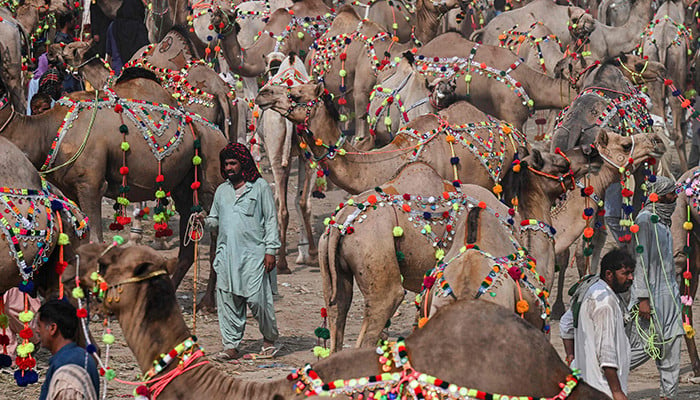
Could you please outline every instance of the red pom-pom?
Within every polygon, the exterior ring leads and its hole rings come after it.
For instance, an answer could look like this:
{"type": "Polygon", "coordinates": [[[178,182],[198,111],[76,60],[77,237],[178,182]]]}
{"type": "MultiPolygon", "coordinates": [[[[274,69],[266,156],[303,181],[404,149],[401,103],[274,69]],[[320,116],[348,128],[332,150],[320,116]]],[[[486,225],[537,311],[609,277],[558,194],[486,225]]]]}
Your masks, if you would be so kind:
{"type": "Polygon", "coordinates": [[[515,266],[512,267],[508,269],[508,273],[511,277],[512,279],[516,281],[520,279],[522,275],[522,272],[519,267],[515,266]]]}
{"type": "Polygon", "coordinates": [[[479,202],[478,205],[479,208],[484,209],[486,208],[486,203],[482,201],[483,202],[479,202]]]}
{"type": "Polygon", "coordinates": [[[327,317],[327,309],[325,308],[321,308],[321,315],[324,319],[325,318],[327,317]]]}
{"type": "Polygon", "coordinates": [[[196,190],[200,188],[201,184],[201,182],[197,181],[195,182],[193,182],[190,186],[192,190],[196,190]]]}
{"type": "Polygon", "coordinates": [[[688,279],[688,280],[692,279],[692,273],[689,271],[684,271],[683,273],[683,277],[684,279],[688,279]]]}
{"type": "Polygon", "coordinates": [[[403,195],[403,199],[407,201],[409,201],[411,198],[410,194],[406,194],[408,193],[404,194],[403,195]]]}
{"type": "Polygon", "coordinates": [[[123,108],[121,104],[116,104],[114,107],[114,111],[117,113],[119,113],[123,112],[123,108]]]}
{"type": "Polygon", "coordinates": [[[161,183],[164,182],[164,175],[160,174],[155,178],[157,179],[155,179],[157,183],[161,183]]]}
{"type": "Polygon", "coordinates": [[[341,61],[345,61],[347,57],[347,54],[344,52],[339,55],[339,57],[341,61]]]}
{"type": "Polygon", "coordinates": [[[74,314],[78,316],[78,318],[83,318],[87,317],[87,310],[83,308],[79,308],[77,312],[74,314]]]}
{"type": "Polygon", "coordinates": [[[68,263],[64,261],[60,262],[57,262],[56,266],[55,267],[56,273],[59,275],[63,274],[68,265],[68,263]]]}
{"type": "Polygon", "coordinates": [[[248,131],[255,131],[256,128],[254,124],[252,124],[248,126],[248,131]]]}
{"type": "Polygon", "coordinates": [[[669,86],[673,84],[673,81],[670,79],[664,79],[664,84],[667,86],[669,86]]]}
{"type": "Polygon", "coordinates": [[[27,328],[22,329],[19,334],[20,338],[27,340],[32,338],[34,336],[33,332],[31,328],[27,327],[27,328]]]}
{"type": "Polygon", "coordinates": [[[0,346],[4,346],[9,345],[9,336],[5,334],[0,334],[0,346]]]}
{"type": "Polygon", "coordinates": [[[257,144],[257,139],[254,137],[252,137],[249,142],[252,146],[253,145],[257,144]]]}
{"type": "Polygon", "coordinates": [[[341,97],[341,98],[338,99],[338,104],[341,105],[345,105],[347,104],[347,100],[346,99],[341,97]]]}
{"type": "Polygon", "coordinates": [[[128,175],[129,171],[129,168],[127,166],[124,166],[120,167],[119,171],[121,175],[128,175]]]}
{"type": "Polygon", "coordinates": [[[187,115],[185,117],[185,122],[189,124],[193,121],[191,116],[187,115]]]}
{"type": "Polygon", "coordinates": [[[584,188],[584,192],[587,196],[591,196],[594,192],[594,188],[591,186],[586,186],[588,187],[584,188]]]}
{"type": "Polygon", "coordinates": [[[143,385],[136,387],[136,394],[140,396],[149,397],[150,397],[150,391],[147,386],[143,385]]]}

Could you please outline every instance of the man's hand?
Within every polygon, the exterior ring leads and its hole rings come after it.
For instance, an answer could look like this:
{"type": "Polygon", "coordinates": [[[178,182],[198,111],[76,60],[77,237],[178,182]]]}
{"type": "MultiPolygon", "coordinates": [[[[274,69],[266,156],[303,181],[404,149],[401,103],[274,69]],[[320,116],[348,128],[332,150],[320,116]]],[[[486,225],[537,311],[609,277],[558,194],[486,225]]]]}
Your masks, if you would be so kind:
{"type": "Polygon", "coordinates": [[[275,255],[273,255],[265,254],[264,259],[264,263],[265,271],[269,273],[270,272],[275,268],[276,264],[276,259],[275,255]]]}
{"type": "Polygon", "coordinates": [[[207,215],[208,214],[204,211],[198,212],[200,213],[195,214],[195,219],[199,222],[203,224],[204,224],[204,221],[207,215]]]}
{"type": "Polygon", "coordinates": [[[638,306],[639,314],[639,316],[649,321],[651,314],[650,300],[647,298],[642,298],[644,299],[640,299],[638,306]]]}
{"type": "Polygon", "coordinates": [[[624,393],[620,391],[621,392],[613,392],[613,400],[628,400],[628,398],[624,393]]]}

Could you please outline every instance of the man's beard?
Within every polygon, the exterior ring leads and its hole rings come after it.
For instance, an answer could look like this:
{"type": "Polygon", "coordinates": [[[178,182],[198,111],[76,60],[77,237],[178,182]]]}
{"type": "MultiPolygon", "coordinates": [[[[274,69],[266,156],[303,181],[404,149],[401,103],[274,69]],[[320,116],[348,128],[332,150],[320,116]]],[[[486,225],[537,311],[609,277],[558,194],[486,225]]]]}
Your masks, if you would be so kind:
{"type": "Polygon", "coordinates": [[[228,180],[233,184],[239,183],[243,180],[243,176],[241,172],[237,173],[232,173],[228,174],[228,180]]]}

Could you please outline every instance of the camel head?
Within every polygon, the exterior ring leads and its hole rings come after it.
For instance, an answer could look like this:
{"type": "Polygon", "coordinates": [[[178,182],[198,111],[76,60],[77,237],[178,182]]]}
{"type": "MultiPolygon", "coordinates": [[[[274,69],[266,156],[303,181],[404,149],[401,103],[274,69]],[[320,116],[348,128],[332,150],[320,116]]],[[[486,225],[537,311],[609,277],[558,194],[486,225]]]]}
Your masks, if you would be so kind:
{"type": "Polygon", "coordinates": [[[631,163],[632,170],[636,170],[646,159],[653,158],[658,159],[665,153],[666,148],[658,134],[653,132],[640,134],[629,136],[622,136],[606,129],[602,129],[596,138],[594,144],[606,164],[616,170],[631,163]]]}
{"type": "Polygon", "coordinates": [[[65,64],[70,69],[77,68],[89,58],[97,56],[96,50],[93,46],[94,44],[92,39],[85,41],[78,41],[63,45],[64,44],[50,44],[47,56],[49,60],[53,62],[57,61],[61,64],[65,64]]]}
{"type": "Polygon", "coordinates": [[[433,105],[440,110],[448,107],[457,101],[464,100],[467,99],[462,96],[457,95],[457,86],[455,78],[447,78],[439,77],[429,82],[426,80],[426,86],[430,92],[430,99],[433,105]]]}
{"type": "Polygon", "coordinates": [[[98,301],[102,302],[102,311],[119,316],[124,311],[138,311],[147,313],[150,319],[161,319],[170,315],[172,308],[177,306],[174,296],[175,290],[169,275],[176,265],[176,259],[168,260],[163,259],[156,251],[146,246],[134,246],[128,247],[92,243],[78,247],[77,252],[80,257],[80,279],[82,287],[91,289],[95,286],[100,289],[103,296],[98,296],[98,301]]]}
{"type": "Polygon", "coordinates": [[[229,9],[220,7],[216,7],[211,14],[210,25],[214,27],[215,32],[225,36],[234,33],[238,34],[240,30],[240,26],[237,21],[237,9],[234,7],[229,9]]]}
{"type": "Polygon", "coordinates": [[[553,199],[557,198],[567,190],[573,189],[574,181],[574,176],[569,158],[560,152],[551,153],[547,152],[541,152],[536,149],[532,149],[530,153],[521,159],[521,164],[526,167],[526,173],[531,184],[538,185],[546,195],[548,197],[553,199]]]}
{"type": "Polygon", "coordinates": [[[422,0],[424,4],[425,9],[432,14],[437,14],[439,15],[447,13],[450,9],[460,8],[466,12],[469,5],[467,1],[461,0],[422,0]]]}
{"type": "Polygon", "coordinates": [[[666,75],[666,69],[663,63],[652,61],[645,57],[641,57],[637,55],[620,53],[621,54],[608,62],[618,67],[624,76],[635,85],[639,85],[664,79],[666,75]]]}
{"type": "MultiPolygon", "coordinates": [[[[65,14],[75,11],[78,7],[74,7],[74,2],[70,1],[63,0],[48,0],[48,13],[54,13],[54,15],[65,14]]],[[[41,1],[33,0],[34,1],[45,4],[46,2],[41,1]]]]}
{"type": "Polygon", "coordinates": [[[604,161],[597,149],[594,145],[588,145],[586,146],[580,146],[567,150],[564,152],[558,149],[555,149],[555,153],[561,154],[569,160],[571,170],[575,178],[578,179],[590,172],[596,172],[600,170],[604,162],[604,161]]]}
{"type": "Polygon", "coordinates": [[[294,123],[298,124],[307,123],[316,116],[320,112],[327,112],[336,122],[339,118],[339,114],[332,101],[332,97],[325,88],[322,83],[317,84],[306,84],[294,86],[280,85],[271,85],[263,87],[259,92],[255,100],[256,104],[263,109],[270,109],[275,110],[294,123]],[[320,106],[325,104],[325,108],[320,106]]]}
{"type": "Polygon", "coordinates": [[[595,28],[595,21],[591,14],[580,8],[576,7],[568,7],[568,12],[569,20],[567,22],[570,34],[574,39],[587,39],[595,28]]]}

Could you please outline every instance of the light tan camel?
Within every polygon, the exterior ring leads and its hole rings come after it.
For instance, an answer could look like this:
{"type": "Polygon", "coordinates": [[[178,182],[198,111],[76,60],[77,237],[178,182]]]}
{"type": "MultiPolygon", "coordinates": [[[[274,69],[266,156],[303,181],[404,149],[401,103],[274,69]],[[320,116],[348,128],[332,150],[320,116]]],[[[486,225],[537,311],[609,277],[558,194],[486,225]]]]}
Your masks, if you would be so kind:
{"type": "MultiPolygon", "coordinates": [[[[263,31],[272,13],[281,8],[291,8],[294,4],[291,0],[271,1],[259,1],[247,1],[234,5],[237,11],[236,16],[236,21],[240,26],[239,36],[238,38],[240,43],[243,48],[247,49],[255,43],[255,38],[259,32],[263,31]]],[[[220,7],[229,13],[228,8],[222,4],[220,7]]]]}
{"type": "MultiPolygon", "coordinates": [[[[356,280],[365,302],[363,323],[357,342],[357,348],[375,344],[381,331],[404,297],[404,289],[419,293],[424,274],[429,267],[456,246],[461,248],[462,242],[458,233],[467,222],[467,213],[473,207],[492,196],[489,190],[475,185],[462,185],[459,191],[427,164],[413,163],[403,168],[395,178],[373,190],[369,190],[351,198],[328,221],[328,228],[319,241],[319,260],[324,281],[324,295],[329,314],[329,327],[331,331],[331,351],[342,350],[346,317],[352,300],[353,281],[356,280]]],[[[581,171],[571,171],[569,162],[562,156],[547,156],[544,160],[536,150],[531,157],[539,160],[536,166],[528,157],[526,147],[520,147],[518,153],[524,157],[517,168],[523,176],[529,177],[527,185],[515,187],[514,171],[510,167],[504,179],[504,198],[519,197],[520,213],[510,218],[507,207],[495,199],[487,204],[500,215],[503,223],[508,218],[534,220],[549,223],[549,205],[564,192],[567,178],[569,187],[573,182],[573,175],[581,171]],[[533,172],[526,168],[531,164],[539,172],[533,172]],[[550,176],[537,175],[540,171],[550,176]]],[[[554,252],[551,232],[530,236],[524,227],[522,231],[533,254],[544,264],[551,262],[553,271],[554,252]]],[[[586,156],[580,150],[571,152],[576,165],[585,165],[586,156]]],[[[484,248],[497,248],[498,244],[484,240],[484,248]]],[[[499,218],[484,224],[497,232],[493,225],[499,218]]]]}
{"type": "MultiPolygon", "coordinates": [[[[144,201],[153,199],[157,189],[155,178],[162,174],[165,180],[159,184],[165,192],[170,191],[180,215],[180,235],[184,235],[194,199],[191,186],[195,180],[193,162],[196,138],[200,147],[201,164],[198,168],[199,203],[207,210],[212,200],[214,191],[222,179],[218,163],[218,154],[227,142],[221,132],[193,116],[191,132],[186,115],[172,108],[151,107],[150,102],[176,107],[175,101],[157,82],[146,79],[137,79],[115,85],[113,94],[100,92],[97,97],[108,99],[100,102],[101,108],[96,111],[83,109],[96,98],[96,93],[76,92],[49,111],[38,116],[26,116],[15,114],[5,123],[1,134],[20,148],[36,168],[46,165],[49,179],[69,197],[76,200],[91,221],[102,221],[101,201],[103,196],[115,199],[119,196],[124,177],[129,188],[128,197],[129,201],[144,201]],[[127,150],[125,155],[120,128],[123,123],[129,131],[127,150]],[[119,97],[119,108],[123,113],[115,113],[115,95],[119,97]],[[141,130],[138,119],[150,127],[148,132],[141,130]],[[143,104],[128,101],[145,97],[149,100],[143,104]],[[157,157],[162,157],[160,172],[157,157]],[[65,117],[70,120],[61,129],[65,117]]],[[[180,240],[180,263],[174,280],[180,281],[193,262],[193,246],[186,246],[180,240]]],[[[91,240],[102,241],[102,225],[98,223],[92,226],[91,240]]]]}
{"type": "MultiPolygon", "coordinates": [[[[556,351],[537,330],[521,322],[509,312],[489,303],[465,301],[445,308],[422,328],[405,339],[406,359],[415,371],[441,378],[443,382],[492,393],[503,393],[541,397],[554,397],[563,390],[558,383],[567,383],[567,376],[572,373],[561,360],[556,351]],[[505,347],[485,345],[500,337],[508,337],[509,348],[517,345],[521,354],[517,357],[509,357],[505,347]],[[524,372],[505,379],[495,372],[514,368],[524,372]],[[436,346],[435,337],[451,337],[450,346],[436,346]],[[547,365],[546,372],[542,372],[541,365],[547,365]]],[[[82,265],[99,265],[99,271],[108,285],[113,285],[108,291],[114,295],[116,285],[122,289],[119,302],[105,302],[102,307],[117,317],[124,333],[126,341],[134,354],[142,372],[146,373],[160,357],[191,336],[177,303],[172,284],[165,272],[168,264],[152,249],[142,246],[112,249],[100,257],[105,246],[87,245],[80,248],[82,265]]],[[[198,353],[199,345],[192,346],[190,364],[193,368],[172,378],[157,396],[164,400],[184,398],[285,400],[300,399],[321,392],[321,387],[309,386],[308,369],[302,369],[286,378],[263,383],[239,380],[222,373],[198,353]]],[[[357,349],[339,353],[313,364],[313,371],[323,383],[373,376],[383,369],[375,349],[357,349]]],[[[569,382],[570,399],[602,400],[608,398],[580,381],[575,387],[569,382]]],[[[411,379],[399,365],[392,363],[395,367],[386,370],[411,379]]],[[[434,386],[421,385],[425,394],[433,391],[434,386]]],[[[174,363],[165,368],[165,374],[173,370],[174,363]]],[[[85,286],[93,283],[84,278],[85,286]]],[[[86,279],[93,270],[83,274],[86,279]]],[[[406,392],[397,391],[399,396],[406,392]]]]}
{"type": "MultiPolygon", "coordinates": [[[[185,36],[177,31],[170,31],[160,43],[146,46],[135,53],[134,57],[125,64],[125,68],[136,67],[147,69],[155,73],[164,88],[181,102],[187,111],[195,113],[212,122],[217,123],[226,137],[233,142],[238,137],[237,124],[238,112],[235,100],[235,91],[211,68],[201,61],[194,60],[194,52],[185,36]]],[[[49,47],[49,59],[55,59],[66,64],[72,71],[79,72],[94,88],[103,88],[113,82],[113,76],[97,53],[92,41],[74,42],[67,45],[54,44],[49,47]]]]}
{"type": "MultiPolygon", "coordinates": [[[[698,179],[700,167],[695,167],[683,174],[677,181],[679,192],[675,211],[672,217],[671,231],[673,236],[674,254],[674,260],[680,283],[680,293],[682,297],[682,312],[684,324],[693,325],[693,317],[692,308],[687,304],[692,304],[697,294],[698,280],[700,261],[700,243],[698,236],[700,229],[700,216],[697,204],[700,186],[698,179]],[[687,277],[689,271],[690,278],[687,277]]],[[[695,378],[700,377],[700,360],[694,338],[686,335],[686,342],[693,372],[695,378]]]]}
{"type": "Polygon", "coordinates": [[[484,37],[483,44],[507,48],[517,55],[525,60],[526,65],[533,69],[552,76],[556,65],[564,56],[563,48],[558,37],[552,31],[549,27],[545,26],[542,22],[538,21],[529,25],[516,25],[505,30],[493,40],[492,36],[484,37]]]}
{"type": "MultiPolygon", "coordinates": [[[[662,63],[666,67],[667,75],[663,78],[670,79],[681,91],[685,86],[686,78],[688,71],[688,51],[692,49],[692,38],[689,31],[683,25],[685,7],[682,2],[666,1],[659,7],[650,24],[643,33],[643,42],[641,46],[641,54],[650,60],[662,63]]],[[[685,136],[683,130],[685,126],[685,111],[681,105],[681,101],[672,95],[672,89],[664,84],[663,79],[659,79],[649,84],[649,91],[652,101],[651,113],[661,120],[665,121],[665,129],[669,134],[670,139],[680,147],[679,156],[682,172],[688,169],[685,151],[685,136]],[[671,110],[671,121],[668,120],[666,111],[667,105],[671,110]]]]}
{"type": "Polygon", "coordinates": [[[22,41],[26,39],[18,22],[6,8],[0,7],[0,35],[3,39],[3,43],[0,46],[0,80],[9,93],[12,104],[17,112],[26,113],[27,99],[22,80],[22,41]]]}
{"type": "MultiPolygon", "coordinates": [[[[557,296],[552,306],[552,318],[557,319],[565,312],[563,300],[564,280],[566,270],[569,264],[569,249],[571,245],[580,240],[587,226],[586,221],[582,218],[583,212],[586,208],[591,208],[593,218],[590,223],[590,228],[594,227],[596,215],[602,203],[602,198],[609,185],[620,180],[619,166],[625,164],[630,158],[634,161],[630,168],[634,172],[649,158],[660,159],[667,150],[657,132],[642,133],[626,137],[611,133],[607,130],[601,130],[595,142],[596,147],[600,153],[608,159],[597,173],[590,173],[585,179],[579,180],[581,189],[589,188],[590,196],[579,195],[570,192],[552,211],[553,225],[557,230],[557,238],[555,250],[560,268],[557,286],[557,296]]],[[[587,259],[580,251],[580,246],[577,246],[576,253],[577,267],[580,275],[585,274],[589,267],[587,259]]]]}
{"type": "Polygon", "coordinates": [[[359,152],[351,145],[346,142],[338,127],[337,113],[328,94],[324,94],[324,87],[320,85],[302,85],[290,88],[275,86],[262,88],[255,102],[264,108],[270,108],[283,114],[295,124],[309,124],[301,135],[305,148],[322,163],[315,166],[330,170],[329,178],[339,187],[353,194],[373,188],[391,179],[405,164],[415,161],[423,161],[430,164],[444,178],[454,180],[460,179],[465,183],[472,183],[491,188],[499,182],[513,159],[518,144],[523,144],[522,134],[504,122],[492,119],[468,103],[460,102],[436,115],[425,115],[414,120],[385,147],[367,152],[359,152]],[[476,144],[482,140],[488,144],[486,148],[476,144]],[[488,164],[488,170],[482,167],[483,163],[488,164]],[[327,146],[335,146],[331,152],[327,146]],[[483,121],[485,125],[478,125],[483,121]]]}
{"type": "MultiPolygon", "coordinates": [[[[44,295],[50,290],[55,290],[58,286],[58,271],[66,268],[59,264],[60,258],[57,244],[61,231],[68,235],[70,244],[63,246],[64,260],[69,262],[80,241],[79,235],[87,232],[87,220],[74,203],[64,198],[60,192],[43,181],[35,168],[18,147],[5,138],[0,137],[0,171],[3,171],[0,181],[1,193],[0,203],[4,210],[0,224],[0,252],[5,255],[0,264],[0,295],[12,287],[19,286],[33,296],[38,292],[44,295]],[[11,245],[13,238],[17,240],[20,252],[11,245]],[[57,213],[61,215],[62,228],[60,231],[57,213]],[[60,204],[61,210],[53,211],[60,204]]],[[[0,113],[0,118],[7,118],[6,105],[0,113]]]]}
{"type": "Polygon", "coordinates": [[[603,24],[611,26],[621,26],[625,24],[629,18],[631,10],[631,3],[634,1],[626,0],[602,0],[598,6],[598,10],[597,19],[603,24]]]}

